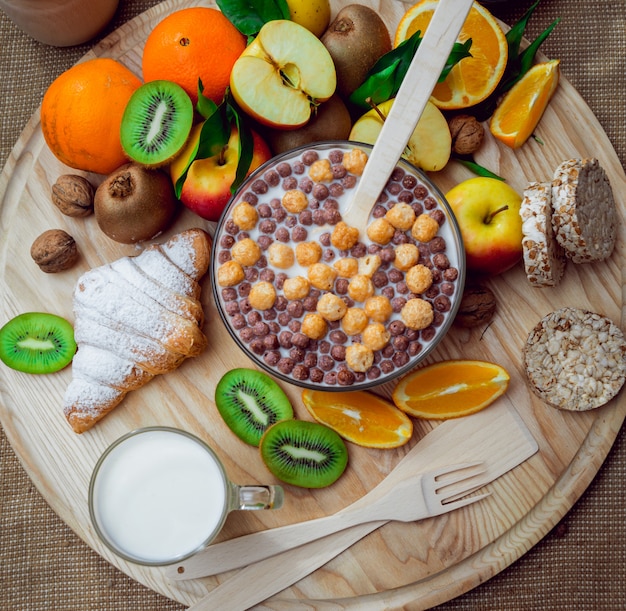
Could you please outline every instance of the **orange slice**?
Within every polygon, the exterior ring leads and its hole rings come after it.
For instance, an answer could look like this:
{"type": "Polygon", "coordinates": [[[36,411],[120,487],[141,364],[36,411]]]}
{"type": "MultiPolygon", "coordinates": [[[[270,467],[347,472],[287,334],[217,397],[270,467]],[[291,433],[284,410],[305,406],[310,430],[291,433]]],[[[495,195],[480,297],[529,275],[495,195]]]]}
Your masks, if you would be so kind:
{"type": "Polygon", "coordinates": [[[537,126],[545,110],[557,87],[559,80],[559,66],[560,60],[557,59],[533,65],[529,70],[505,95],[494,113],[490,122],[490,131],[498,139],[513,149],[518,148],[529,138],[537,126]]]}
{"type": "Polygon", "coordinates": [[[408,442],[413,433],[413,424],[409,417],[390,402],[366,391],[326,392],[306,389],[301,392],[304,405],[315,420],[333,429],[343,438],[360,446],[375,448],[392,448],[401,446],[408,442]]]}
{"type": "Polygon", "coordinates": [[[412,416],[433,419],[446,419],[464,416],[480,411],[489,405],[506,391],[510,378],[508,372],[500,366],[490,362],[471,360],[447,360],[421,368],[403,378],[393,391],[393,401],[398,408],[412,416]]]}
{"type": "MultiPolygon", "coordinates": [[[[443,82],[436,85],[433,91],[431,101],[441,109],[447,110],[465,108],[481,102],[495,90],[505,70],[508,57],[508,45],[504,33],[496,20],[487,9],[475,1],[457,40],[462,43],[471,38],[472,42],[470,50],[472,57],[465,58],[456,64],[443,82]]],[[[422,0],[407,10],[399,24],[395,34],[394,44],[396,47],[418,30],[424,34],[438,4],[438,0],[422,0]]]]}

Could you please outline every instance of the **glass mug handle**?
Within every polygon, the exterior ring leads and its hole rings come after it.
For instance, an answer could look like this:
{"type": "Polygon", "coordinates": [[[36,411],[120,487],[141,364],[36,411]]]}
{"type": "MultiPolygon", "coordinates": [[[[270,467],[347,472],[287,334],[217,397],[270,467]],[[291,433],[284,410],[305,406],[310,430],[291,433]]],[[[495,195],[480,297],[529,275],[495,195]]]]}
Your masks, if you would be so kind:
{"type": "Polygon", "coordinates": [[[284,491],[281,486],[271,485],[234,485],[234,509],[246,510],[278,509],[283,505],[284,497],[284,491]]]}

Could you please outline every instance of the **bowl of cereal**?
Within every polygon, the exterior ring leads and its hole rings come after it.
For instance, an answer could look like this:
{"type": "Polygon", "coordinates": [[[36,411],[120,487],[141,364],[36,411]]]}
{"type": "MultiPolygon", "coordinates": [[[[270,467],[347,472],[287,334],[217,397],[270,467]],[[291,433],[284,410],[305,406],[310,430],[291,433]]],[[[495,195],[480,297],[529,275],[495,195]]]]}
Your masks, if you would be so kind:
{"type": "Polygon", "coordinates": [[[446,334],[458,309],[465,282],[465,257],[460,231],[446,199],[426,174],[401,158],[372,211],[365,235],[361,235],[342,220],[341,211],[346,208],[373,147],[343,140],[306,145],[274,157],[248,177],[226,207],[214,235],[212,266],[214,298],[221,318],[236,343],[258,366],[279,379],[306,388],[340,391],[372,388],[405,374],[429,355],[446,334]]]}

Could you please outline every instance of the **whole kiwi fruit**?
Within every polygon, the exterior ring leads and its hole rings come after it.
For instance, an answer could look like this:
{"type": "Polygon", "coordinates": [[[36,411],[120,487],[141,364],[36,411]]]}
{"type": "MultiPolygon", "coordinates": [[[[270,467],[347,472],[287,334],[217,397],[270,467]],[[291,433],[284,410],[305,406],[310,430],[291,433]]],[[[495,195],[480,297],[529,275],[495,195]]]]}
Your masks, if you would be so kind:
{"type": "Polygon", "coordinates": [[[303,127],[293,130],[267,129],[264,136],[274,154],[278,154],[297,147],[325,140],[347,140],[351,130],[352,124],[351,115],[342,99],[338,94],[334,94],[331,98],[318,106],[311,120],[303,127]]]}
{"type": "Polygon", "coordinates": [[[335,64],[337,79],[337,91],[346,100],[363,82],[368,72],[380,57],[391,50],[392,46],[390,35],[386,25],[376,11],[366,6],[358,4],[352,4],[341,9],[322,37],[321,40],[329,52],[335,64]]]}
{"type": "Polygon", "coordinates": [[[130,244],[151,239],[169,227],[172,222],[178,207],[178,201],[175,196],[173,185],[168,175],[159,170],[149,169],[137,163],[132,162],[122,166],[108,176],[96,190],[94,198],[94,213],[100,229],[109,237],[117,242],[130,244]]]}

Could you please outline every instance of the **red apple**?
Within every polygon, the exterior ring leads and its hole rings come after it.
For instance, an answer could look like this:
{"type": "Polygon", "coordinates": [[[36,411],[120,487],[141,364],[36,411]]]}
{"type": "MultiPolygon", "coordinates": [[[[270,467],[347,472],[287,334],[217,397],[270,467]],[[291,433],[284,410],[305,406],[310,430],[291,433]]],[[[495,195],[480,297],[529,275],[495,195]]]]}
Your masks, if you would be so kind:
{"type": "Polygon", "coordinates": [[[239,106],[249,115],[264,125],[285,129],[294,129],[305,125],[311,117],[312,110],[316,104],[330,98],[336,87],[336,73],[334,63],[327,49],[317,37],[301,25],[289,20],[274,20],[264,24],[256,37],[236,61],[231,72],[230,83],[231,92],[239,106]]]}
{"type": "Polygon", "coordinates": [[[492,276],[503,273],[518,263],[522,256],[522,223],[520,212],[521,196],[511,187],[501,180],[484,177],[477,177],[462,182],[454,187],[446,194],[446,198],[452,208],[460,229],[466,253],[467,271],[473,273],[492,276]]]}
{"type": "MultiPolygon", "coordinates": [[[[208,158],[195,160],[190,166],[181,192],[180,199],[185,206],[203,218],[212,221],[217,221],[232,195],[231,188],[236,176],[239,150],[239,134],[237,128],[233,126],[228,142],[219,154],[208,158]]],[[[187,165],[190,156],[194,151],[199,138],[202,125],[200,124],[193,129],[185,149],[170,165],[170,172],[173,183],[175,184],[187,165]]],[[[248,174],[271,158],[271,153],[267,143],[253,130],[253,155],[248,174]]]]}

